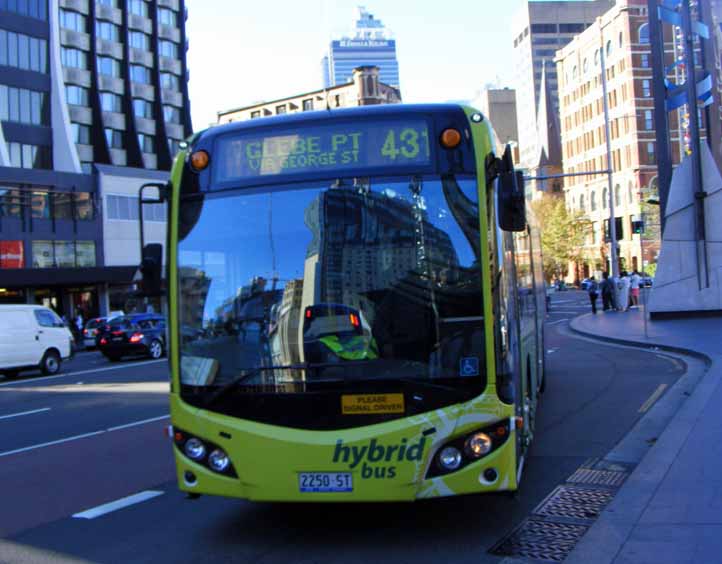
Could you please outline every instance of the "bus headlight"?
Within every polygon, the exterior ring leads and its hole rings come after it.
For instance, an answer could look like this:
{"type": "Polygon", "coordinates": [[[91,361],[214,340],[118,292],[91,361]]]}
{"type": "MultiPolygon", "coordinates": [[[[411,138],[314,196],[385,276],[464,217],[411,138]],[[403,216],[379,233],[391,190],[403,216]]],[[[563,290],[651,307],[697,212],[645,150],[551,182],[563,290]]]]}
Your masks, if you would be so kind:
{"type": "Polygon", "coordinates": [[[223,450],[219,449],[214,449],[210,454],[208,458],[208,464],[211,469],[217,472],[225,472],[228,468],[230,464],[229,458],[223,450]]]}
{"type": "Polygon", "coordinates": [[[448,446],[441,450],[437,459],[440,467],[446,471],[454,471],[460,467],[462,460],[462,454],[456,447],[448,446]]]}
{"type": "Polygon", "coordinates": [[[204,458],[206,451],[205,446],[202,441],[194,437],[187,440],[183,448],[186,455],[191,459],[195,461],[198,461],[204,458]]]}
{"type": "Polygon", "coordinates": [[[467,438],[464,445],[464,451],[467,456],[471,458],[479,458],[485,455],[491,451],[493,444],[492,439],[485,433],[481,432],[477,432],[467,438]]]}

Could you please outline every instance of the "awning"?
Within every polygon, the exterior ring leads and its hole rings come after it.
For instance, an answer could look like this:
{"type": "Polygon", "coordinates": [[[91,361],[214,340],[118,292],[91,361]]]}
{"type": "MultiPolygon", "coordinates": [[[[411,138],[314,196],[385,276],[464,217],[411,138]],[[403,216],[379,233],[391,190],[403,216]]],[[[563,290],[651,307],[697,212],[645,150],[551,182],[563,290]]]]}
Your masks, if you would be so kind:
{"type": "Polygon", "coordinates": [[[0,287],[36,287],[65,286],[69,285],[78,286],[106,283],[115,284],[131,284],[138,266],[109,266],[107,267],[53,268],[15,269],[0,269],[0,287]]]}

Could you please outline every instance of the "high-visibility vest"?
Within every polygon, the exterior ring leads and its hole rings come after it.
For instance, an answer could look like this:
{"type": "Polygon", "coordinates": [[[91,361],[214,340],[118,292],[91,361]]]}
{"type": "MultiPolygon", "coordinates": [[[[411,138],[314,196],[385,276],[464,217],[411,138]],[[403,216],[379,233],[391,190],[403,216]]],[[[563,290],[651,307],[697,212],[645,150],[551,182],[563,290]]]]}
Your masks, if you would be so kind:
{"type": "Polygon", "coordinates": [[[340,358],[346,360],[372,360],[378,358],[378,351],[375,339],[358,336],[340,339],[337,335],[331,335],[320,338],[320,342],[324,345],[340,358]]]}

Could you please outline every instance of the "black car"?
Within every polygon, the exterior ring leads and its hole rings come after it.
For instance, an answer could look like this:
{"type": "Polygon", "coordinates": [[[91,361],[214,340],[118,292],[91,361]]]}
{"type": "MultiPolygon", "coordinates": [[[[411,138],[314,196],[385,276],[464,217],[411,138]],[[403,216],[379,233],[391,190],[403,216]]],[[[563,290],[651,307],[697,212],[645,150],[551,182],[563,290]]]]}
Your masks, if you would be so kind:
{"type": "Polygon", "coordinates": [[[98,334],[96,338],[97,347],[105,357],[112,361],[119,361],[121,357],[141,355],[156,359],[160,358],[166,351],[166,336],[165,331],[166,325],[164,317],[157,314],[149,314],[132,314],[114,318],[108,322],[98,334]]]}

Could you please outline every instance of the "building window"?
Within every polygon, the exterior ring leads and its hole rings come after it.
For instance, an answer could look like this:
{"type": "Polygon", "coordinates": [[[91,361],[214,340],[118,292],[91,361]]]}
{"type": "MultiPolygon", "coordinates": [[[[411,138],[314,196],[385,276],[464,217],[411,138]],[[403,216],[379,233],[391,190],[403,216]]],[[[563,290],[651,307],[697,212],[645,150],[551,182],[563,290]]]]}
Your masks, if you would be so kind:
{"type": "Polygon", "coordinates": [[[105,75],[120,78],[121,75],[120,70],[120,62],[110,57],[98,56],[97,61],[98,72],[105,75]]]}
{"type": "Polygon", "coordinates": [[[641,55],[641,67],[644,68],[649,68],[649,55],[645,53],[644,53],[642,54],[641,55]]]}
{"type": "Polygon", "coordinates": [[[128,8],[131,13],[139,16],[146,17],[148,16],[148,8],[147,3],[143,0],[128,0],[128,8]]]}
{"type": "Polygon", "coordinates": [[[32,241],[32,264],[34,268],[87,267],[92,267],[96,265],[95,254],[95,242],[91,241],[32,241]]]}
{"type": "Polygon", "coordinates": [[[609,193],[608,189],[606,187],[603,189],[602,198],[602,209],[607,209],[608,205],[609,193]]]}
{"type": "Polygon", "coordinates": [[[114,8],[118,8],[118,0],[96,0],[96,3],[114,8]]]}
{"type": "Polygon", "coordinates": [[[647,163],[652,165],[657,163],[656,162],[656,158],[655,147],[653,142],[648,142],[646,147],[647,149],[647,163]]]}
{"type": "Polygon", "coordinates": [[[78,144],[83,144],[90,145],[90,127],[86,125],[76,123],[72,122],[71,125],[71,129],[74,142],[78,144]]]}
{"type": "Polygon", "coordinates": [[[92,194],[88,192],[76,192],[74,195],[74,216],[76,220],[85,221],[93,220],[94,216],[94,207],[92,194]]]}
{"type": "Polygon", "coordinates": [[[155,153],[155,146],[154,137],[150,135],[139,133],[137,136],[138,142],[142,152],[147,153],[155,153]]]}
{"type": "Polygon", "coordinates": [[[0,0],[0,10],[14,13],[33,18],[47,21],[48,16],[47,11],[47,0],[21,0],[17,1],[11,0],[0,0]]]}
{"type": "Polygon", "coordinates": [[[583,194],[581,194],[579,200],[579,209],[580,211],[584,212],[586,211],[585,202],[585,198],[583,194]]]}
{"type": "Polygon", "coordinates": [[[650,41],[649,36],[649,25],[646,23],[639,27],[638,32],[639,44],[649,44],[650,41]]]}
{"type": "Polygon", "coordinates": [[[177,26],[176,13],[170,9],[166,8],[158,8],[158,20],[160,24],[171,26],[177,26]]]}
{"type": "Polygon", "coordinates": [[[180,148],[180,141],[175,139],[169,138],[167,139],[169,152],[172,158],[178,152],[180,148]]]}
{"type": "Polygon", "coordinates": [[[643,97],[650,97],[651,95],[651,88],[650,84],[651,84],[650,80],[646,79],[645,78],[642,82],[642,91],[643,97]]]}
{"type": "Polygon", "coordinates": [[[78,49],[63,47],[61,47],[61,61],[63,66],[82,69],[87,69],[87,57],[85,52],[78,49]]]}
{"type": "Polygon", "coordinates": [[[171,41],[163,40],[159,40],[160,55],[171,58],[177,58],[178,54],[177,49],[177,45],[171,41]]]}
{"type": "Polygon", "coordinates": [[[147,34],[137,31],[130,31],[129,42],[131,47],[147,51],[150,49],[150,38],[147,34]]]}
{"type": "Polygon", "coordinates": [[[181,113],[180,109],[173,106],[163,105],[163,112],[164,120],[166,123],[181,124],[181,113]]]}
{"type": "Polygon", "coordinates": [[[50,147],[8,142],[7,145],[11,166],[19,168],[46,169],[52,168],[52,155],[50,147]]]}
{"type": "Polygon", "coordinates": [[[141,65],[140,65],[130,64],[130,75],[131,81],[138,83],[145,84],[151,84],[150,69],[141,65]]]}
{"type": "Polygon", "coordinates": [[[590,194],[590,211],[596,211],[597,207],[596,198],[596,194],[594,190],[592,190],[590,194]]]}
{"type": "Polygon", "coordinates": [[[550,24],[539,23],[531,25],[531,34],[538,33],[557,33],[557,24],[550,24]]]}
{"type": "Polygon", "coordinates": [[[144,118],[149,119],[153,119],[152,106],[151,102],[141,99],[133,99],[133,107],[135,116],[144,118]]]}
{"type": "Polygon", "coordinates": [[[109,148],[123,149],[122,133],[123,135],[122,131],[109,128],[104,129],[105,134],[107,143],[109,148]]]}
{"type": "Polygon", "coordinates": [[[118,42],[119,38],[119,28],[114,24],[110,22],[102,21],[96,21],[95,26],[96,36],[105,40],[118,42]]]}
{"type": "Polygon", "coordinates": [[[161,72],[161,84],[162,88],[174,90],[179,90],[179,80],[177,76],[171,73],[161,72]]]}
{"type": "Polygon", "coordinates": [[[620,30],[618,37],[618,39],[619,47],[622,48],[623,44],[623,34],[620,30]]]}
{"type": "Polygon", "coordinates": [[[74,85],[66,85],[65,89],[66,95],[67,104],[87,106],[89,104],[88,97],[88,90],[82,87],[74,85]]]}
{"type": "Polygon", "coordinates": [[[21,88],[10,87],[0,84],[0,121],[9,121],[37,125],[47,125],[49,121],[47,103],[47,94],[43,92],[38,92],[21,88]]]}
{"type": "Polygon", "coordinates": [[[654,128],[653,119],[653,114],[652,110],[645,110],[644,113],[644,129],[647,130],[651,130],[654,128]]]}
{"type": "Polygon", "coordinates": [[[19,190],[7,187],[0,187],[0,217],[22,218],[22,194],[19,190]]]}
{"type": "Polygon", "coordinates": [[[279,105],[275,107],[276,111],[276,114],[285,114],[287,111],[287,109],[285,105],[279,105]]]}
{"type": "Polygon", "coordinates": [[[86,25],[85,16],[79,13],[60,8],[59,13],[59,23],[60,27],[78,32],[86,32],[86,25]]]}
{"type": "Polygon", "coordinates": [[[251,116],[250,114],[251,119],[258,118],[262,117],[261,116],[261,114],[260,110],[254,110],[256,111],[251,111],[251,116]]]}
{"type": "Polygon", "coordinates": [[[617,184],[614,189],[614,204],[617,208],[621,206],[621,196],[620,192],[621,190],[619,185],[617,184]]]}
{"type": "Polygon", "coordinates": [[[51,194],[53,203],[53,218],[57,220],[72,220],[73,218],[72,193],[55,193],[51,194]]]}
{"type": "Polygon", "coordinates": [[[109,92],[101,92],[100,94],[101,106],[102,110],[108,112],[122,112],[122,99],[119,95],[109,92]]]}
{"type": "Polygon", "coordinates": [[[47,44],[46,40],[0,29],[0,66],[9,66],[26,70],[31,70],[37,72],[47,73],[47,44]]]}
{"type": "Polygon", "coordinates": [[[612,50],[612,44],[611,40],[608,40],[606,43],[606,48],[605,53],[608,58],[611,54],[612,50]]]}
{"type": "Polygon", "coordinates": [[[314,99],[306,99],[302,101],[302,105],[303,111],[309,111],[314,109],[313,100],[314,99]]]}
{"type": "MultiPolygon", "coordinates": [[[[136,221],[139,219],[138,212],[138,198],[133,196],[117,195],[108,195],[106,198],[107,208],[106,212],[108,220],[125,220],[136,221]]],[[[161,204],[146,204],[143,211],[144,220],[161,222],[166,221],[165,205],[161,204]]]]}

